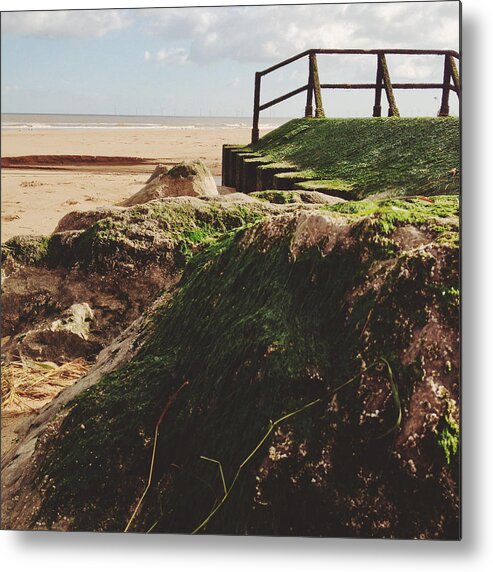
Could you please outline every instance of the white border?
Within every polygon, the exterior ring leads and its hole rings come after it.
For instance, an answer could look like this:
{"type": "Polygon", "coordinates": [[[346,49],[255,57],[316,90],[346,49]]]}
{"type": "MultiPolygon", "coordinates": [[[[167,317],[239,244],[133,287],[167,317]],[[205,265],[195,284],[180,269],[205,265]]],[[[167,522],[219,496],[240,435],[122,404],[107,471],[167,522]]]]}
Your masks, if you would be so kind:
{"type": "MultiPolygon", "coordinates": [[[[463,5],[463,231],[463,410],[464,417],[463,464],[463,539],[460,543],[362,540],[218,537],[156,536],[36,533],[0,531],[0,563],[4,570],[18,571],[79,572],[110,570],[141,572],[192,570],[196,572],[281,570],[286,571],[318,570],[415,572],[419,566],[419,571],[475,572],[490,569],[493,561],[492,538],[493,449],[490,430],[493,402],[493,369],[490,363],[491,348],[493,281],[490,275],[493,196],[491,153],[489,145],[493,99],[490,58],[492,53],[493,24],[488,8],[490,3],[483,0],[464,0],[463,5]]],[[[132,0],[106,1],[4,0],[1,10],[73,8],[228,5],[224,0],[184,2],[179,0],[162,2],[132,0]]],[[[267,4],[272,2],[254,0],[254,4],[267,4]]],[[[282,1],[277,3],[288,4],[297,2],[282,1]]]]}

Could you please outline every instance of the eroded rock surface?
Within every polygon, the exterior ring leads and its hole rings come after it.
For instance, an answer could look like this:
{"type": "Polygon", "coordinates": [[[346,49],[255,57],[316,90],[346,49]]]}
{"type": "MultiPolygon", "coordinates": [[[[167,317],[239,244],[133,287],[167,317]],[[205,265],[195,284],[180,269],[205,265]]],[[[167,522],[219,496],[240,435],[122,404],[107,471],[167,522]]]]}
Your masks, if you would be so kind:
{"type": "MultiPolygon", "coordinates": [[[[49,405],[28,428],[3,465],[3,515],[6,528],[48,528],[62,530],[129,530],[168,532],[415,538],[457,538],[459,534],[459,497],[458,200],[454,197],[437,197],[432,200],[413,199],[274,209],[259,200],[249,206],[257,215],[235,226],[230,221],[239,215],[213,201],[203,201],[202,223],[212,204],[215,216],[207,219],[208,234],[201,234],[202,248],[194,251],[190,231],[195,239],[206,228],[200,224],[179,235],[165,235],[187,255],[188,263],[179,283],[119,343],[104,351],[95,370],[49,405]],[[156,425],[161,420],[152,486],[135,516],[131,517],[146,486],[156,425]],[[225,500],[217,462],[221,463],[229,493],[225,500]],[[217,221],[219,207],[222,232],[210,232],[211,220],[217,221]]],[[[119,250],[129,237],[126,229],[112,252],[119,266],[130,254],[119,250]]],[[[111,264],[94,249],[88,267],[96,261],[111,264]]],[[[132,214],[124,227],[132,228],[132,214]]],[[[109,230],[105,224],[95,234],[109,230]]]]}
{"type": "Polygon", "coordinates": [[[100,350],[143,313],[163,288],[169,287],[177,281],[188,259],[200,245],[246,223],[253,222],[276,210],[276,206],[251,199],[177,197],[128,208],[111,208],[66,215],[59,224],[56,232],[50,237],[17,237],[2,245],[2,255],[5,272],[2,295],[2,333],[10,338],[1,349],[4,357],[23,354],[33,358],[61,362],[82,356],[93,360],[100,350]],[[66,314],[81,310],[80,304],[88,304],[91,315],[67,318],[66,314]]]}
{"type": "Polygon", "coordinates": [[[158,165],[146,184],[141,190],[131,197],[122,202],[120,206],[131,206],[146,203],[152,200],[168,197],[191,196],[216,196],[219,194],[213,177],[206,165],[201,161],[183,162],[169,170],[162,165],[158,165]]]}

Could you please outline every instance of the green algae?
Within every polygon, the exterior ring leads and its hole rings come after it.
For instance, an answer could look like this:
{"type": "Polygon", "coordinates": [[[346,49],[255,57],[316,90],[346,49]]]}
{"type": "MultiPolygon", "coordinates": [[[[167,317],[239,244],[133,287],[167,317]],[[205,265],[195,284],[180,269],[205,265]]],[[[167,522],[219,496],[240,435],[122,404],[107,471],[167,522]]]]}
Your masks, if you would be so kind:
{"type": "Polygon", "coordinates": [[[354,188],[350,182],[339,179],[319,180],[314,180],[304,181],[296,184],[296,188],[303,190],[319,190],[324,189],[344,191],[350,191],[354,188]]]}
{"type": "Polygon", "coordinates": [[[420,194],[424,195],[453,194],[458,192],[461,179],[457,176],[460,160],[459,143],[460,133],[458,117],[443,118],[409,118],[295,119],[267,134],[250,148],[255,151],[267,154],[277,161],[294,165],[296,170],[311,170],[317,179],[341,179],[351,182],[359,198],[378,193],[393,195],[420,194]]]}
{"type": "Polygon", "coordinates": [[[322,206],[321,209],[334,213],[339,213],[352,218],[367,217],[378,229],[382,234],[387,235],[394,231],[397,226],[410,225],[418,226],[423,225],[432,231],[436,238],[440,238],[445,242],[454,242],[458,245],[458,231],[459,197],[455,195],[444,195],[431,198],[423,197],[416,197],[374,200],[350,201],[333,205],[322,206]]]}
{"type": "MultiPolygon", "coordinates": [[[[374,238],[384,236],[391,240],[398,227],[425,218],[424,212],[449,213],[452,208],[443,197],[439,206],[404,200],[408,213],[375,225],[367,222],[393,212],[388,203],[346,204],[322,209],[351,222],[351,248],[341,242],[326,255],[315,245],[293,259],[290,254],[294,218],[271,235],[268,222],[230,232],[192,256],[176,294],[159,309],[153,319],[150,339],[134,360],[76,398],[55,442],[49,446],[41,473],[44,502],[36,521],[49,527],[62,514],[71,516],[79,529],[122,530],[145,484],[155,423],[171,395],[185,381],[190,382],[171,407],[164,422],[157,449],[156,481],[136,521],[136,529],[175,532],[191,532],[208,514],[221,495],[221,484],[216,467],[202,461],[201,456],[221,460],[227,482],[231,481],[239,464],[262,436],[270,420],[277,419],[311,401],[322,400],[309,414],[291,419],[284,429],[297,444],[309,442],[316,449],[326,436],[344,434],[344,449],[335,448],[333,454],[351,471],[355,461],[346,450],[357,456],[370,449],[376,457],[385,456],[385,439],[368,445],[368,435],[381,436],[383,426],[392,427],[395,414],[392,407],[383,408],[383,425],[365,427],[363,442],[361,433],[348,434],[348,427],[359,427],[361,391],[351,386],[337,400],[344,413],[342,419],[327,412],[326,393],[359,372],[362,365],[384,355],[389,360],[404,409],[409,402],[412,387],[421,374],[419,359],[404,367],[398,351],[410,345],[414,327],[425,325],[434,294],[430,272],[434,257],[425,259],[417,252],[397,256],[389,267],[382,266],[391,256],[374,238]],[[367,280],[376,273],[383,282],[377,290],[367,280]],[[402,326],[396,331],[396,318],[402,326]]],[[[206,528],[208,532],[242,533],[264,531],[251,503],[255,493],[255,476],[274,439],[252,461],[252,468],[241,476],[228,501],[206,528]]],[[[451,272],[433,279],[449,290],[457,286],[451,272]]],[[[371,378],[372,387],[390,388],[384,375],[377,372],[371,378]]],[[[299,510],[300,526],[311,526],[299,510]]]]}
{"type": "Polygon", "coordinates": [[[272,203],[277,204],[289,204],[296,203],[300,202],[299,198],[299,194],[293,191],[266,190],[252,193],[250,195],[263,201],[272,203]]]}
{"type": "Polygon", "coordinates": [[[314,171],[310,170],[304,170],[302,171],[297,171],[285,172],[277,174],[275,177],[278,178],[285,179],[283,178],[290,179],[293,177],[298,177],[302,178],[311,179],[315,178],[316,174],[314,171]]]}
{"type": "Polygon", "coordinates": [[[45,259],[48,254],[50,243],[50,237],[46,236],[36,237],[38,236],[15,236],[1,245],[1,259],[3,264],[10,260],[16,264],[26,265],[30,264],[34,265],[40,263],[45,259]]]}
{"type": "Polygon", "coordinates": [[[150,254],[154,255],[156,248],[166,251],[178,249],[186,261],[200,245],[207,244],[233,229],[255,222],[264,217],[267,211],[260,205],[245,205],[239,204],[223,205],[213,201],[198,203],[171,201],[161,201],[135,207],[123,212],[117,212],[106,218],[100,220],[79,235],[75,240],[74,251],[77,257],[75,261],[83,267],[93,263],[102,264],[106,260],[111,263],[114,256],[133,258],[138,254],[142,255],[141,262],[145,261],[150,254]]]}
{"type": "Polygon", "coordinates": [[[460,440],[460,429],[458,421],[456,420],[457,408],[453,400],[447,399],[446,402],[446,409],[440,421],[437,431],[437,443],[443,454],[447,464],[450,464],[454,456],[457,454],[460,440]]]}

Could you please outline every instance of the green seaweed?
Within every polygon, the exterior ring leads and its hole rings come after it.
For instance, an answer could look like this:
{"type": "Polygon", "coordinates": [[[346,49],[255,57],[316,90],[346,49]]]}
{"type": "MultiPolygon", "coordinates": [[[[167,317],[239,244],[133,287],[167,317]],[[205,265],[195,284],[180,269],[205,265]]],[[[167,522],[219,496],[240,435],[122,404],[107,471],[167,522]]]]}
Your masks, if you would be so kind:
{"type": "Polygon", "coordinates": [[[84,231],[75,239],[74,252],[77,264],[87,266],[93,263],[102,264],[106,261],[113,264],[114,256],[135,258],[139,254],[139,262],[144,263],[153,250],[159,248],[164,252],[178,248],[186,262],[197,248],[207,244],[233,229],[259,221],[268,211],[261,205],[249,205],[235,204],[221,205],[217,200],[200,203],[165,201],[156,202],[131,208],[123,212],[115,212],[110,216],[100,220],[84,231]]]}
{"type": "MultiPolygon", "coordinates": [[[[453,207],[444,205],[404,201],[409,213],[376,225],[370,222],[386,215],[390,205],[374,203],[336,209],[322,209],[328,214],[350,222],[351,250],[342,242],[325,255],[317,244],[292,257],[290,253],[295,216],[276,227],[276,220],[257,223],[231,231],[192,255],[177,291],[153,316],[151,332],[138,356],[118,371],[107,375],[73,402],[55,440],[48,443],[40,473],[43,502],[35,522],[50,528],[62,514],[73,519],[78,529],[123,530],[146,483],[154,430],[161,411],[178,387],[188,382],[167,414],[156,449],[155,479],[133,524],[139,530],[189,532],[209,514],[222,495],[223,483],[215,467],[202,461],[201,456],[221,461],[224,482],[231,483],[239,466],[265,432],[266,421],[278,419],[316,399],[323,405],[315,415],[291,417],[284,429],[298,445],[308,442],[317,450],[328,436],[345,435],[332,457],[351,474],[358,472],[355,463],[371,449],[376,457],[385,457],[387,438],[375,439],[370,447],[368,437],[382,436],[382,427],[395,426],[396,394],[405,412],[412,385],[422,376],[419,359],[405,367],[397,351],[410,345],[414,327],[424,327],[432,297],[429,261],[417,253],[403,254],[396,246],[391,258],[375,238],[384,235],[390,242],[400,226],[425,217],[420,211],[444,213],[453,207]],[[337,400],[343,415],[333,416],[328,410],[327,394],[379,356],[386,356],[393,377],[390,386],[385,371],[373,371],[359,387],[349,387],[337,400]],[[382,423],[349,434],[348,427],[358,427],[361,410],[359,403],[369,383],[391,396],[381,415],[382,423]],[[378,291],[368,285],[368,276],[376,273],[383,281],[378,291]],[[403,324],[397,331],[396,320],[403,324]]],[[[206,532],[238,533],[271,530],[252,509],[256,477],[277,437],[273,435],[253,460],[249,471],[242,472],[221,511],[206,525],[206,532]]],[[[454,277],[447,274],[433,278],[446,288],[454,288],[454,277]]],[[[299,509],[299,526],[312,530],[308,514],[299,509]]],[[[324,490],[329,496],[332,483],[329,479],[324,490]]],[[[204,240],[203,234],[186,240],[204,240]]]]}
{"type": "Polygon", "coordinates": [[[446,403],[446,409],[437,429],[437,444],[442,451],[447,464],[451,463],[453,457],[457,454],[460,440],[460,429],[458,421],[456,419],[456,409],[455,402],[447,398],[446,403]]]}
{"type": "Polygon", "coordinates": [[[286,163],[294,166],[294,170],[310,170],[316,179],[340,179],[350,182],[360,199],[377,193],[392,196],[416,194],[427,195],[451,194],[458,193],[460,182],[458,172],[460,159],[459,144],[459,119],[455,117],[443,118],[355,118],[347,119],[325,118],[295,119],[267,134],[251,147],[254,151],[267,154],[281,164],[286,163]]]}
{"type": "Polygon", "coordinates": [[[50,243],[50,236],[15,236],[1,245],[1,259],[3,264],[9,260],[15,263],[26,265],[30,264],[34,265],[42,262],[48,254],[50,243]]]}
{"type": "Polygon", "coordinates": [[[277,204],[289,204],[296,203],[300,202],[299,194],[294,191],[264,190],[266,191],[262,191],[251,193],[251,196],[263,201],[272,203],[277,204]]]}

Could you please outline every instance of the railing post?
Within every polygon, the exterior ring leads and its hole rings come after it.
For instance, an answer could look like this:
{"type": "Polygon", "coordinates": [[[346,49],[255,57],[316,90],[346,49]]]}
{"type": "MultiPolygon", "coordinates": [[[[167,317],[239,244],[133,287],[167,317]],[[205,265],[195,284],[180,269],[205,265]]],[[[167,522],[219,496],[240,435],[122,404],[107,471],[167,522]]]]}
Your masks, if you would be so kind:
{"type": "Polygon", "coordinates": [[[305,118],[309,117],[313,117],[313,94],[314,90],[313,69],[311,54],[309,56],[309,69],[308,80],[307,97],[305,109],[305,118]]]}
{"type": "Polygon", "coordinates": [[[255,83],[254,100],[253,123],[251,137],[251,144],[256,143],[259,139],[259,127],[260,99],[261,79],[261,75],[258,71],[255,74],[255,83]]]}
{"type": "Polygon", "coordinates": [[[458,98],[460,98],[460,78],[458,70],[453,56],[448,54],[447,58],[448,58],[450,72],[454,86],[456,89],[458,98]]]}
{"type": "Polygon", "coordinates": [[[380,58],[378,55],[377,60],[376,87],[375,92],[375,100],[373,110],[373,117],[381,117],[381,99],[383,82],[382,68],[380,58]]]}
{"type": "Polygon", "coordinates": [[[389,72],[386,60],[384,53],[380,53],[378,57],[379,57],[383,82],[387,98],[389,107],[388,112],[388,117],[401,117],[397,107],[390,78],[389,72]]]}
{"type": "Polygon", "coordinates": [[[449,98],[450,90],[451,70],[449,57],[446,55],[444,58],[444,63],[443,84],[442,95],[440,109],[438,113],[439,117],[449,117],[449,98]]]}
{"type": "Polygon", "coordinates": [[[317,60],[315,52],[311,52],[309,57],[313,75],[313,87],[315,102],[316,109],[315,110],[315,117],[324,119],[325,115],[322,102],[321,90],[318,71],[318,67],[317,60]]]}

